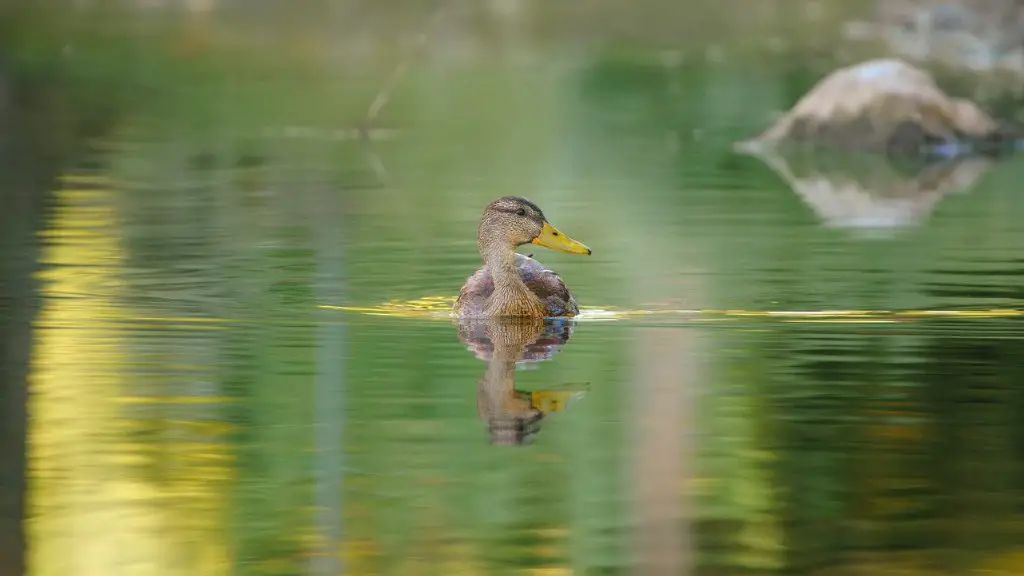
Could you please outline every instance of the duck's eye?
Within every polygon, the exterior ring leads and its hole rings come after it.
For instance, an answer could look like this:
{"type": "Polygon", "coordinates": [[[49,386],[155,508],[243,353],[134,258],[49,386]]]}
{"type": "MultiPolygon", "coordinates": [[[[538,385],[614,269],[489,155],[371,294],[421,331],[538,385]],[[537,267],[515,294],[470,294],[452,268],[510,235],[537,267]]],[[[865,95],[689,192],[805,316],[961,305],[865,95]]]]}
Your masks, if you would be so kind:
{"type": "Polygon", "coordinates": [[[517,208],[516,214],[520,216],[525,216],[526,214],[526,212],[524,208],[519,208],[518,210],[517,208]]]}

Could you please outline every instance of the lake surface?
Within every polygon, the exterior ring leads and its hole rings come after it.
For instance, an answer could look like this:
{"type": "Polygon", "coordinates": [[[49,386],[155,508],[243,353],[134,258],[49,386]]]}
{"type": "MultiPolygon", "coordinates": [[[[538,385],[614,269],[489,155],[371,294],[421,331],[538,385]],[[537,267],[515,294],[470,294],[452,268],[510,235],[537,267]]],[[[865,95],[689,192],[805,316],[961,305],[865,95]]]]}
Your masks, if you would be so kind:
{"type": "Polygon", "coordinates": [[[777,61],[773,69],[704,61],[667,68],[662,51],[639,46],[622,55],[522,41],[476,48],[441,46],[403,74],[366,141],[351,138],[364,109],[395,66],[372,61],[367,72],[297,71],[260,52],[243,61],[190,60],[162,72],[139,56],[123,83],[89,70],[54,85],[73,94],[59,116],[31,97],[19,134],[30,158],[47,157],[63,129],[107,97],[130,102],[53,164],[11,163],[13,171],[50,170],[38,229],[6,244],[4,329],[27,344],[26,562],[32,575],[311,574],[1017,574],[1024,570],[1024,330],[1024,205],[1019,196],[1024,167],[1018,160],[907,167],[871,158],[754,158],[733,153],[730,143],[762,129],[816,79],[777,61]],[[463,280],[479,266],[474,230],[484,205],[505,193],[532,198],[560,230],[594,249],[590,257],[523,248],[562,276],[585,311],[576,323],[541,326],[460,326],[445,315],[463,280]],[[21,301],[39,303],[30,321],[17,314],[21,301]]]}

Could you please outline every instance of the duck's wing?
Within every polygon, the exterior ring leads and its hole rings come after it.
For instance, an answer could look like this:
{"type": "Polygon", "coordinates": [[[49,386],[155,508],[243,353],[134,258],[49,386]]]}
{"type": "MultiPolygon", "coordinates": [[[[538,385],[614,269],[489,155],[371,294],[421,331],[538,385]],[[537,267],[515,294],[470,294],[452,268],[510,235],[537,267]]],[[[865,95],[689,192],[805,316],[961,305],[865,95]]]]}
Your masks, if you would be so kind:
{"type": "Polygon", "coordinates": [[[579,313],[578,307],[572,295],[560,277],[554,272],[546,268],[537,261],[526,255],[516,254],[517,268],[525,284],[540,300],[546,304],[549,316],[564,316],[575,315],[579,313]]]}
{"type": "MultiPolygon", "coordinates": [[[[546,268],[531,257],[516,253],[516,265],[520,276],[526,285],[545,305],[549,316],[572,316],[580,313],[572,295],[560,277],[554,272],[546,268]]],[[[494,291],[494,284],[488,268],[485,264],[468,278],[461,289],[454,306],[455,314],[470,316],[482,314],[486,306],[487,300],[494,291]]]]}
{"type": "Polygon", "coordinates": [[[467,279],[461,289],[454,306],[455,314],[473,316],[482,314],[488,298],[494,290],[493,280],[485,264],[467,279]]]}

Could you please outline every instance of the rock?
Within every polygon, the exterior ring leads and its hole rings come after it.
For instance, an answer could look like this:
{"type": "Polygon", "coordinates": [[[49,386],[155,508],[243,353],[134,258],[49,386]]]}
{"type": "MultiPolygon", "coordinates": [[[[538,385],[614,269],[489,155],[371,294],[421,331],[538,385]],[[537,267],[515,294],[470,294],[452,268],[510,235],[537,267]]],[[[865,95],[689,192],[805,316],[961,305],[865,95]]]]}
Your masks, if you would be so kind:
{"type": "Polygon", "coordinates": [[[753,139],[739,144],[740,149],[771,147],[786,142],[808,142],[828,145],[837,149],[916,154],[926,146],[952,142],[986,141],[1002,137],[998,124],[972,102],[946,95],[936,84],[929,74],[900,59],[875,59],[837,70],[819,82],[769,129],[753,139]]]}
{"type": "Polygon", "coordinates": [[[770,166],[816,214],[828,226],[868,231],[891,230],[915,226],[927,219],[936,204],[948,194],[967,192],[979,181],[993,163],[990,159],[982,157],[961,157],[932,163],[904,170],[882,157],[865,155],[843,156],[816,153],[781,155],[774,151],[762,151],[751,154],[770,166]]]}

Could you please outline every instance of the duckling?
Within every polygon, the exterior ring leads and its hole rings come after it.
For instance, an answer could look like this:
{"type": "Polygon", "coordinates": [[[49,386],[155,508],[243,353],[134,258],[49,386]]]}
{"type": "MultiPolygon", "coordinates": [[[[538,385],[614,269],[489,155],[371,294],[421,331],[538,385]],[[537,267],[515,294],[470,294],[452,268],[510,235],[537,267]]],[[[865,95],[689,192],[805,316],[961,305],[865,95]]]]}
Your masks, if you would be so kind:
{"type": "Polygon", "coordinates": [[[503,316],[526,317],[570,317],[578,315],[579,309],[572,295],[560,277],[529,256],[514,252],[518,246],[529,243],[569,253],[590,255],[592,251],[581,243],[566,236],[550,224],[539,207],[527,199],[516,196],[506,196],[494,200],[485,209],[478,228],[477,243],[484,265],[466,280],[453,307],[454,314],[460,317],[482,317],[503,316]]]}

